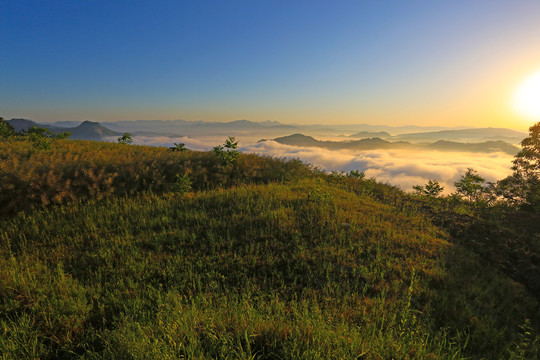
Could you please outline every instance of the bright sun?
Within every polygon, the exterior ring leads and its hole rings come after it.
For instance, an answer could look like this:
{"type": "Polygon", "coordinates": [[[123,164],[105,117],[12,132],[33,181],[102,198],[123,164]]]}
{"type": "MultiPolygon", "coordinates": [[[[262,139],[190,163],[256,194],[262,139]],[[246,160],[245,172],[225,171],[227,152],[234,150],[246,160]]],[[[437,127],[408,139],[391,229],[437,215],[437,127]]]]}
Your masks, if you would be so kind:
{"type": "Polygon", "coordinates": [[[515,92],[513,104],[515,108],[520,114],[529,118],[540,119],[540,70],[530,76],[521,83],[515,92]]]}

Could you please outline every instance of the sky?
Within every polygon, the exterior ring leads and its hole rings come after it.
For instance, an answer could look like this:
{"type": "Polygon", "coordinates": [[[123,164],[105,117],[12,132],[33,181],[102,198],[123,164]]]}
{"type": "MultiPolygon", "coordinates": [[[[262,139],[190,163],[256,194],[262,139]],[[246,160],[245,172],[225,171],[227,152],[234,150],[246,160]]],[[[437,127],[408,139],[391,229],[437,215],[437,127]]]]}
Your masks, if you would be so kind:
{"type": "Polygon", "coordinates": [[[244,119],[255,121],[273,120],[285,123],[419,125],[501,127],[525,130],[535,121],[516,112],[512,106],[512,96],[519,84],[540,68],[540,1],[486,1],[339,1],[256,1],[135,1],[54,1],[0,0],[0,116],[28,118],[43,122],[62,121],[110,121],[143,119],[225,121],[244,119]]]}

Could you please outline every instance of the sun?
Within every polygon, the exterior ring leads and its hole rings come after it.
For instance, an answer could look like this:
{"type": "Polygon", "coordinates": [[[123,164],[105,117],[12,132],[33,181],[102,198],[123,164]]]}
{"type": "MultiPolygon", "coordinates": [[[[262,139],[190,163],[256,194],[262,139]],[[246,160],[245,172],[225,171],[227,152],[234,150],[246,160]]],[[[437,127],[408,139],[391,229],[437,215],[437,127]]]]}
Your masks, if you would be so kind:
{"type": "Polygon", "coordinates": [[[527,78],[519,85],[515,92],[513,104],[517,112],[526,117],[536,119],[540,119],[540,70],[527,78]]]}

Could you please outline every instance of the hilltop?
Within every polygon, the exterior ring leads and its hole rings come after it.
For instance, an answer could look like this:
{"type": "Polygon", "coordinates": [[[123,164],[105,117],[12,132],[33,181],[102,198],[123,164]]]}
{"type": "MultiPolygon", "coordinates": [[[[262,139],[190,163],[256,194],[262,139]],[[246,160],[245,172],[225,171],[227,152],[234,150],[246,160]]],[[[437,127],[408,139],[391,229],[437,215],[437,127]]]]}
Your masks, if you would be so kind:
{"type": "Polygon", "coordinates": [[[0,350],[9,358],[253,358],[270,359],[317,358],[414,359],[437,358],[536,358],[540,351],[540,291],[538,215],[507,206],[487,207],[454,198],[430,198],[408,194],[394,187],[364,177],[361,173],[324,174],[296,160],[283,160],[240,153],[234,163],[224,163],[218,152],[173,151],[163,148],[84,141],[56,140],[48,151],[36,151],[28,141],[18,138],[0,142],[0,203],[4,215],[0,220],[0,350]]]}

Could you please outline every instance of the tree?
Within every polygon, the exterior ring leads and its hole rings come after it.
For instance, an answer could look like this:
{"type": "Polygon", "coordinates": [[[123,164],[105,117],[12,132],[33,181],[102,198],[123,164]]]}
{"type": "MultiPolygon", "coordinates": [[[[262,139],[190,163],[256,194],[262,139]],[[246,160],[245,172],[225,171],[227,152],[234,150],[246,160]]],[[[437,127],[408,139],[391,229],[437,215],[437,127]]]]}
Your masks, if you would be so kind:
{"type": "Polygon", "coordinates": [[[0,118],[0,138],[6,138],[14,136],[16,133],[14,128],[11,124],[6,121],[1,117],[0,118]]]}
{"type": "Polygon", "coordinates": [[[540,121],[529,128],[529,137],[525,138],[521,143],[522,148],[514,158],[512,168],[513,174],[498,182],[496,188],[498,194],[511,202],[524,205],[537,211],[540,211],[540,121]]]}
{"type": "Polygon", "coordinates": [[[56,134],[50,131],[49,129],[35,126],[32,126],[26,130],[21,132],[21,136],[26,137],[32,142],[34,149],[39,150],[48,150],[51,148],[51,144],[53,140],[65,139],[72,135],[68,131],[56,134]]]}
{"type": "Polygon", "coordinates": [[[235,137],[229,137],[223,145],[214,146],[213,150],[216,156],[220,158],[224,165],[228,166],[234,164],[237,160],[240,154],[238,150],[236,150],[238,147],[238,141],[236,141],[235,137]]]}
{"type": "Polygon", "coordinates": [[[425,186],[419,185],[413,186],[413,190],[414,189],[416,194],[434,198],[438,196],[443,192],[444,188],[444,187],[440,186],[439,182],[436,180],[429,180],[427,184],[423,185],[425,186]]]}
{"type": "Polygon", "coordinates": [[[183,143],[174,143],[174,146],[167,148],[172,152],[184,152],[189,151],[185,146],[185,144],[183,143]]]}
{"type": "Polygon", "coordinates": [[[484,191],[484,185],[485,179],[478,175],[477,171],[471,168],[468,168],[466,173],[461,176],[460,180],[454,183],[458,194],[466,197],[470,201],[475,201],[479,200],[484,191]]]}
{"type": "Polygon", "coordinates": [[[122,144],[126,144],[129,145],[133,143],[133,140],[131,134],[126,132],[120,137],[118,137],[118,143],[122,144]]]}

